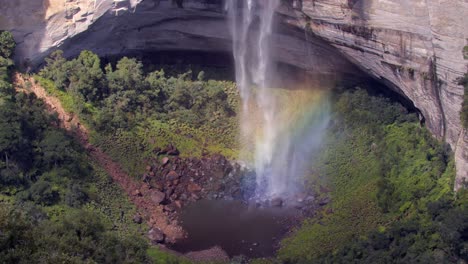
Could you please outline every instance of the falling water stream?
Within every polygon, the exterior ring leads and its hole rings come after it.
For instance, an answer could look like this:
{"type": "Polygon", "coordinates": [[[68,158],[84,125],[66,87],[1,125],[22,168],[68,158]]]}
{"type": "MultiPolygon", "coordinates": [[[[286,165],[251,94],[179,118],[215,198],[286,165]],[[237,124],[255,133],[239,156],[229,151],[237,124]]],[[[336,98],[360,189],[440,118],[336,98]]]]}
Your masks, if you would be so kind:
{"type": "Polygon", "coordinates": [[[280,0],[231,0],[228,8],[231,20],[230,24],[233,38],[233,51],[236,67],[236,79],[242,100],[241,123],[241,138],[247,139],[245,145],[245,153],[253,153],[252,161],[256,174],[256,199],[269,199],[277,197],[289,197],[298,191],[297,179],[301,178],[307,170],[309,158],[320,144],[326,126],[328,122],[328,101],[323,91],[311,89],[303,84],[299,87],[278,87],[274,80],[278,75],[274,59],[274,49],[275,37],[273,33],[275,26],[275,13],[280,4],[280,0]]]}
{"type": "Polygon", "coordinates": [[[320,86],[319,82],[310,83],[305,81],[294,82],[286,87],[277,81],[281,73],[275,66],[274,56],[275,28],[275,10],[280,6],[280,0],[230,0],[227,5],[233,39],[233,51],[236,69],[236,80],[242,101],[240,117],[242,154],[240,159],[245,161],[255,169],[256,179],[254,202],[223,200],[202,200],[188,206],[181,212],[181,226],[189,233],[186,239],[177,243],[173,248],[181,252],[196,251],[219,245],[232,257],[240,254],[252,257],[263,257],[273,255],[278,246],[278,242],[302,211],[294,203],[300,201],[294,197],[301,196],[301,181],[310,171],[310,160],[319,149],[329,118],[329,106],[327,93],[320,86]],[[285,206],[268,206],[268,200],[279,198],[285,206]]]}

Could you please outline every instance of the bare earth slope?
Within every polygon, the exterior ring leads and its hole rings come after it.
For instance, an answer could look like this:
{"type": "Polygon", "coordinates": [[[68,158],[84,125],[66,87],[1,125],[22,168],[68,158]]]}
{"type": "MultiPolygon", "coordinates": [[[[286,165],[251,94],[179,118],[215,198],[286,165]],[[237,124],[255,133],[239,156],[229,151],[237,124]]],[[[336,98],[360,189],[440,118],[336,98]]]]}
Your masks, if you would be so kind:
{"type": "Polygon", "coordinates": [[[137,208],[139,212],[150,227],[160,229],[165,235],[166,242],[173,242],[177,239],[182,238],[184,234],[182,228],[178,226],[176,221],[169,221],[168,217],[163,211],[163,206],[158,203],[154,203],[151,197],[154,191],[148,184],[137,182],[124,172],[121,167],[99,148],[89,143],[89,132],[80,122],[76,116],[66,112],[61,103],[58,99],[48,94],[45,89],[38,84],[32,77],[26,78],[19,73],[14,73],[14,80],[15,88],[20,91],[31,92],[44,101],[48,107],[48,110],[51,114],[56,112],[62,128],[66,130],[76,138],[86,149],[90,157],[98,163],[112,178],[115,182],[119,184],[137,208]],[[30,82],[31,84],[27,91],[24,87],[26,82],[30,82]]]}

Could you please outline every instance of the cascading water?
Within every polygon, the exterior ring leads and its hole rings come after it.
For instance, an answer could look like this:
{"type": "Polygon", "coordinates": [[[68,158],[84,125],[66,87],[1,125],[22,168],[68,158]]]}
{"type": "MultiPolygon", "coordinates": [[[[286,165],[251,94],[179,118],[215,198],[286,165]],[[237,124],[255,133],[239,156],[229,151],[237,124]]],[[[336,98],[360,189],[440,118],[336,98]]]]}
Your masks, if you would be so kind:
{"type": "Polygon", "coordinates": [[[328,104],[323,92],[309,89],[275,89],[273,78],[277,74],[272,57],[273,32],[275,12],[280,4],[280,0],[230,0],[228,8],[231,19],[231,27],[233,39],[233,54],[235,59],[236,73],[236,79],[242,100],[241,123],[241,138],[246,139],[243,144],[246,148],[245,153],[253,153],[253,164],[256,174],[256,198],[262,199],[289,196],[297,192],[297,179],[306,173],[310,156],[319,146],[326,126],[328,122],[328,104]]]}

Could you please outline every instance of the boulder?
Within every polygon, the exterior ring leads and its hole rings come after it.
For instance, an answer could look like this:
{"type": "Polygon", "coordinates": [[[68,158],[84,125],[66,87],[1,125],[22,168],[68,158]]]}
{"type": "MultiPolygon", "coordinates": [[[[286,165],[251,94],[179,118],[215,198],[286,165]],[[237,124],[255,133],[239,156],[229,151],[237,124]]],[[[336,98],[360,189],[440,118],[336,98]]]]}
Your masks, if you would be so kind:
{"type": "Polygon", "coordinates": [[[160,154],[165,154],[169,155],[176,156],[180,154],[178,150],[173,144],[169,144],[167,147],[160,151],[160,154]]]}
{"type": "Polygon", "coordinates": [[[175,205],[171,204],[167,204],[169,205],[164,206],[164,210],[168,212],[172,212],[176,211],[176,209],[175,205]]]}
{"type": "Polygon", "coordinates": [[[141,216],[142,215],[136,214],[133,218],[133,222],[139,224],[141,224],[143,220],[141,216]]]}
{"type": "Polygon", "coordinates": [[[186,193],[182,193],[180,196],[180,200],[182,201],[186,201],[188,198],[187,194],[186,193]]]}
{"type": "Polygon", "coordinates": [[[187,186],[187,190],[192,193],[201,191],[202,189],[199,185],[193,182],[192,182],[187,186]]]}
{"type": "Polygon", "coordinates": [[[176,148],[173,149],[167,152],[168,155],[171,155],[176,156],[180,154],[179,150],[176,148]]]}
{"type": "Polygon", "coordinates": [[[157,155],[159,155],[159,154],[161,150],[162,149],[158,147],[154,149],[153,152],[154,153],[157,155]]]}
{"type": "Polygon", "coordinates": [[[164,201],[165,197],[165,194],[162,192],[155,190],[151,193],[150,197],[152,202],[156,204],[160,204],[164,201]]]}
{"type": "Polygon", "coordinates": [[[165,238],[165,234],[158,228],[151,228],[148,233],[148,237],[153,244],[157,244],[164,243],[165,238]]]}
{"type": "Polygon", "coordinates": [[[174,192],[174,188],[167,188],[165,192],[165,197],[168,199],[170,199],[171,196],[174,192]]]}
{"type": "Polygon", "coordinates": [[[180,177],[180,175],[176,172],[172,170],[172,171],[169,172],[166,176],[166,180],[171,181],[178,180],[180,177]]]}
{"type": "Polygon", "coordinates": [[[278,197],[279,198],[276,198],[272,199],[270,203],[272,207],[282,207],[283,205],[283,201],[282,199],[278,197]]]}
{"type": "Polygon", "coordinates": [[[163,157],[165,158],[162,158],[161,163],[163,165],[165,165],[169,163],[170,161],[171,160],[167,157],[163,157]]]}

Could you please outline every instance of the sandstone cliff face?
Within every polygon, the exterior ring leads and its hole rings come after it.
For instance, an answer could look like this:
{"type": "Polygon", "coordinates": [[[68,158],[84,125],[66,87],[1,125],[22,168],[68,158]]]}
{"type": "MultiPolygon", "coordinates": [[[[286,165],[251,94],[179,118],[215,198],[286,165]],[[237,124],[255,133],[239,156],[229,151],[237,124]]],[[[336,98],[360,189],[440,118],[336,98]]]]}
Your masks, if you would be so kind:
{"type": "Polygon", "coordinates": [[[316,34],[337,48],[357,65],[370,74],[386,83],[391,87],[411,100],[423,115],[427,126],[436,137],[446,140],[455,151],[457,171],[457,182],[455,188],[459,187],[462,179],[468,179],[468,134],[461,126],[459,115],[463,98],[463,87],[457,84],[457,79],[465,74],[468,61],[464,60],[462,51],[468,40],[468,1],[463,0],[304,0],[295,2],[305,17],[302,22],[303,27],[309,28],[316,34]]]}
{"type": "MultiPolygon", "coordinates": [[[[182,50],[186,51],[231,52],[232,42],[223,0],[185,0],[181,9],[171,0],[40,0],[34,3],[24,0],[13,2],[9,0],[0,0],[1,10],[0,28],[12,31],[18,44],[15,57],[20,64],[38,65],[49,52],[58,47],[64,51],[66,56],[74,56],[84,49],[89,49],[101,55],[108,55],[154,51],[159,50],[182,50]]],[[[350,75],[355,74],[358,70],[339,54],[336,49],[317,38],[309,37],[295,26],[285,24],[276,35],[277,41],[275,56],[277,60],[285,63],[334,75],[336,71],[350,75]]]]}
{"type": "MultiPolygon", "coordinates": [[[[116,6],[113,0],[37,0],[33,1],[25,0],[0,0],[1,11],[0,22],[0,29],[12,31],[18,44],[16,55],[23,62],[30,60],[34,60],[52,47],[61,45],[66,40],[85,30],[101,16],[116,6]]],[[[130,1],[126,1],[124,5],[131,6],[130,1]]]]}
{"type": "MultiPolygon", "coordinates": [[[[423,115],[427,126],[436,137],[446,140],[455,151],[457,171],[457,188],[462,179],[468,179],[468,133],[461,128],[459,113],[463,96],[463,88],[455,82],[466,70],[467,61],[463,60],[462,48],[467,44],[468,32],[468,2],[463,0],[290,0],[285,2],[294,3],[295,9],[283,7],[280,15],[282,22],[275,36],[276,41],[274,55],[276,60],[320,73],[356,74],[356,70],[349,64],[348,59],[367,73],[383,82],[413,102],[423,115]]],[[[36,64],[53,49],[59,47],[69,56],[77,55],[82,49],[89,49],[101,55],[107,55],[158,50],[174,50],[231,52],[231,40],[226,15],[223,10],[223,1],[191,0],[184,1],[184,8],[179,8],[169,0],[15,0],[0,0],[1,7],[0,28],[12,31],[18,43],[17,60],[21,63],[36,64]]]]}

